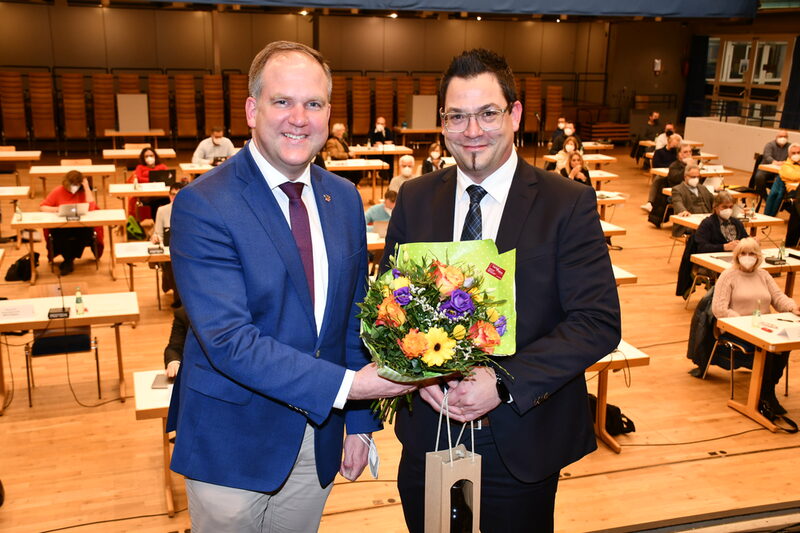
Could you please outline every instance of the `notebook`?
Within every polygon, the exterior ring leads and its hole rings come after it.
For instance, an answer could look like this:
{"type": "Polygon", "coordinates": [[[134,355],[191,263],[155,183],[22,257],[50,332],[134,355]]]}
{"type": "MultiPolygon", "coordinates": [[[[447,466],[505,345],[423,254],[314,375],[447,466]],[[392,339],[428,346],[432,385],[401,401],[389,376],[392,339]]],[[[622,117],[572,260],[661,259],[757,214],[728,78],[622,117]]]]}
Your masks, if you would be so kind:
{"type": "Polygon", "coordinates": [[[162,182],[168,187],[175,183],[176,174],[175,170],[151,170],[149,174],[149,182],[162,182]]]}

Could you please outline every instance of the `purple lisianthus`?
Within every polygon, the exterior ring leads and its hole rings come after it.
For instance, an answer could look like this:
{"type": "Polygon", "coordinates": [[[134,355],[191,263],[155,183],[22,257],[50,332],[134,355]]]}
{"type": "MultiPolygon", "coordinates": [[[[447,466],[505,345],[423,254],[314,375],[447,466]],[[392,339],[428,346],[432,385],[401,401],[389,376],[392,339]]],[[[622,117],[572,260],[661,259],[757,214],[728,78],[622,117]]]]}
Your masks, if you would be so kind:
{"type": "Polygon", "coordinates": [[[494,324],[498,334],[502,337],[506,331],[507,325],[507,318],[503,315],[498,318],[498,320],[494,324]]]}
{"type": "Polygon", "coordinates": [[[393,293],[395,300],[399,305],[404,306],[411,302],[411,295],[410,288],[407,286],[395,290],[393,293]]]}
{"type": "Polygon", "coordinates": [[[455,320],[474,312],[475,306],[471,296],[466,292],[457,288],[450,295],[449,299],[440,305],[440,311],[444,313],[450,320],[455,320]]]}
{"type": "Polygon", "coordinates": [[[402,276],[402,274],[398,269],[394,268],[393,270],[392,268],[392,274],[395,279],[401,276],[402,276]]]}

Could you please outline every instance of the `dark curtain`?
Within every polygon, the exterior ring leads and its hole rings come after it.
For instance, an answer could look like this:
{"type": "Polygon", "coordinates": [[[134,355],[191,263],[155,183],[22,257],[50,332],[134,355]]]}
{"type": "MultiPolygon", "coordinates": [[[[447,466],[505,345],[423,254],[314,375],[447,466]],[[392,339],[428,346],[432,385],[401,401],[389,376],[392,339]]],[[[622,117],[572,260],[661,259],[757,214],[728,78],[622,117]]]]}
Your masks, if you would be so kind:
{"type": "Polygon", "coordinates": [[[787,129],[800,129],[800,37],[796,37],[795,41],[793,61],[786,93],[784,97],[784,104],[781,118],[780,127],[787,129]]]}
{"type": "Polygon", "coordinates": [[[691,42],[689,62],[689,70],[686,81],[686,85],[683,109],[680,122],[685,122],[686,116],[703,116],[705,109],[705,92],[706,76],[705,74],[707,63],[709,36],[693,36],[691,42]]]}

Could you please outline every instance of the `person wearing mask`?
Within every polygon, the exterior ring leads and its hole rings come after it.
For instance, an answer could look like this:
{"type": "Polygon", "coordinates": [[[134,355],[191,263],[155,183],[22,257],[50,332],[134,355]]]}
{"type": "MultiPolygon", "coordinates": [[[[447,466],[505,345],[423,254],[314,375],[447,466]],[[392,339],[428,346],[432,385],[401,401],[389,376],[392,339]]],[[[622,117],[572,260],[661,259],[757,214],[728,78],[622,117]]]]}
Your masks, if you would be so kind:
{"type": "Polygon", "coordinates": [[[652,160],[652,168],[668,168],[672,163],[678,159],[678,149],[682,142],[680,135],[672,134],[664,147],[655,150],[652,160]]]}
{"type": "MultiPolygon", "coordinates": [[[[782,202],[786,189],[785,183],[795,183],[800,182],[800,143],[792,143],[789,147],[787,153],[787,158],[781,165],[778,177],[776,177],[767,200],[764,213],[769,216],[775,216],[782,202]]],[[[795,195],[793,190],[792,195],[795,195]]]]}
{"type": "Polygon", "coordinates": [[[404,155],[399,160],[399,174],[392,179],[389,185],[389,190],[399,192],[401,186],[414,178],[415,158],[410,155],[404,155]]]}
{"type": "Polygon", "coordinates": [[[560,172],[566,166],[570,156],[574,153],[581,153],[581,146],[577,138],[571,135],[564,140],[563,149],[556,154],[555,172],[560,172]]]}
{"type": "MultiPolygon", "coordinates": [[[[97,260],[102,255],[103,245],[103,227],[73,227],[71,228],[56,228],[45,230],[45,240],[50,244],[47,251],[51,261],[60,254],[63,258],[63,262],[59,265],[60,275],[67,275],[74,271],[74,260],[81,257],[86,247],[92,248],[97,244],[97,249],[93,251],[97,260]],[[95,233],[97,240],[95,244],[95,233]]],[[[65,176],[61,185],[53,189],[40,204],[40,211],[58,213],[60,205],[88,203],[90,212],[98,209],[93,192],[86,177],[80,172],[76,170],[71,170],[65,176]]]]}
{"type": "MultiPolygon", "coordinates": [[[[690,163],[685,170],[684,182],[680,184],[672,189],[672,199],[674,212],[678,216],[687,216],[691,214],[710,213],[713,209],[714,195],[704,186],[700,185],[700,173],[699,168],[695,163],[690,163]]],[[[683,234],[692,232],[687,227],[675,224],[673,227],[673,236],[679,236],[683,234]]]]}
{"type": "Polygon", "coordinates": [[[429,156],[422,164],[421,174],[426,174],[435,170],[438,170],[445,167],[444,161],[442,158],[442,150],[439,142],[433,142],[429,147],[429,156]]]}
{"type": "Polygon", "coordinates": [[[183,360],[183,354],[185,342],[189,327],[189,321],[184,307],[179,307],[174,310],[174,314],[169,341],[164,351],[164,361],[166,374],[169,379],[174,379],[177,375],[178,371],[183,360]]]}
{"type": "Polygon", "coordinates": [[[334,123],[331,128],[331,134],[326,143],[325,150],[330,158],[333,160],[344,160],[356,157],[355,155],[350,152],[348,143],[345,139],[346,128],[344,124],[340,123],[334,123]]]}
{"type": "Polygon", "coordinates": [[[563,142],[566,137],[564,130],[565,130],[567,123],[565,117],[558,117],[557,122],[557,126],[551,135],[549,152],[552,156],[556,154],[563,148],[563,142]]]}
{"type": "Polygon", "coordinates": [[[695,232],[695,244],[697,253],[731,251],[738,245],[740,241],[748,236],[747,232],[741,221],[733,216],[734,200],[728,191],[722,190],[713,199],[713,214],[702,221],[695,232]]]}
{"type": "MultiPolygon", "coordinates": [[[[718,319],[722,318],[752,315],[757,308],[761,314],[769,314],[772,308],[779,312],[789,312],[800,316],[800,310],[795,302],[780,289],[770,274],[759,267],[764,259],[758,242],[753,238],[744,238],[734,247],[732,265],[721,274],[715,285],[712,306],[713,315],[718,319]]],[[[788,361],[789,352],[766,353],[763,375],[760,393],[760,399],[772,413],[780,415],[786,413],[786,409],[779,403],[775,391],[775,387],[781,379],[788,361]]],[[[754,350],[752,344],[729,334],[724,334],[750,351],[754,350]]]]}
{"type": "Polygon", "coordinates": [[[384,199],[381,204],[377,204],[369,208],[365,213],[365,217],[368,231],[372,230],[371,225],[375,222],[389,221],[397,198],[397,192],[393,190],[387,190],[384,195],[384,199]]]}
{"type": "Polygon", "coordinates": [[[655,149],[657,150],[667,145],[667,142],[670,137],[675,134],[674,124],[670,123],[666,123],[665,126],[664,131],[657,135],[655,139],[655,149]]]}
{"type": "Polygon", "coordinates": [[[560,170],[561,175],[565,177],[585,184],[591,186],[591,182],[588,169],[586,166],[582,156],[579,152],[572,152],[568,158],[566,166],[560,170]]]}
{"type": "Polygon", "coordinates": [[[394,134],[391,129],[387,129],[385,117],[377,117],[374,128],[370,133],[368,137],[369,141],[372,145],[394,144],[395,140],[394,134]]]}
{"type": "Polygon", "coordinates": [[[192,163],[199,165],[216,165],[235,154],[235,149],[232,141],[224,136],[224,129],[220,126],[213,126],[210,137],[203,140],[199,143],[192,157],[192,163]]]}
{"type": "MultiPolygon", "coordinates": [[[[167,166],[162,163],[156,151],[151,148],[145,148],[140,152],[139,161],[133,173],[127,179],[127,183],[149,183],[150,172],[154,170],[167,170],[167,166]]],[[[160,206],[165,205],[168,201],[161,197],[130,197],[128,203],[128,213],[139,219],[137,207],[140,204],[150,209],[150,218],[155,218],[157,212],[160,206]]]]}
{"type": "Polygon", "coordinates": [[[641,206],[644,211],[651,212],[655,204],[666,204],[666,196],[662,193],[663,188],[677,186],[684,180],[685,170],[686,166],[695,161],[692,157],[692,149],[690,145],[682,142],[679,148],[677,159],[670,164],[667,177],[655,176],[649,192],[648,202],[641,206]]]}
{"type": "MultiPolygon", "coordinates": [[[[170,231],[170,223],[173,204],[175,198],[182,187],[184,183],[176,182],[170,186],[169,197],[169,203],[161,207],[158,211],[156,217],[154,230],[151,240],[154,244],[161,244],[168,247],[169,243],[167,236],[170,231]]],[[[176,308],[182,305],[175,281],[171,262],[162,262],[162,288],[163,292],[173,291],[173,300],[172,307],[176,308]]]]}
{"type": "Polygon", "coordinates": [[[655,139],[661,132],[660,119],[660,115],[658,111],[651,111],[648,117],[643,133],[642,138],[646,140],[655,141],[655,139]]]}
{"type": "MultiPolygon", "coordinates": [[[[763,150],[761,164],[770,164],[774,163],[780,165],[787,159],[789,146],[787,130],[779,130],[776,135],[776,138],[765,145],[763,150]]],[[[772,173],[757,169],[753,177],[753,181],[749,186],[754,189],[762,198],[766,198],[766,188],[771,180],[775,175],[772,173]]]]}

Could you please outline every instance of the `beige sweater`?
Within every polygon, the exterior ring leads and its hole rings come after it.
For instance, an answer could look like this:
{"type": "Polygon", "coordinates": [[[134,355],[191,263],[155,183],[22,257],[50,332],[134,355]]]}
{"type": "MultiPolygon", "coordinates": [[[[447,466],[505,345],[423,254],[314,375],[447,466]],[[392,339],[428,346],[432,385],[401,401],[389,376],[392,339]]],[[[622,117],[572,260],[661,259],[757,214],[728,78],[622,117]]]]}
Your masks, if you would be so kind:
{"type": "Polygon", "coordinates": [[[753,272],[747,272],[734,268],[728,268],[720,276],[715,285],[712,307],[712,312],[716,318],[733,317],[752,314],[760,300],[760,310],[762,314],[770,313],[770,303],[778,312],[791,312],[797,308],[797,304],[780,290],[776,283],[769,273],[762,269],[757,269],[753,272]]]}

